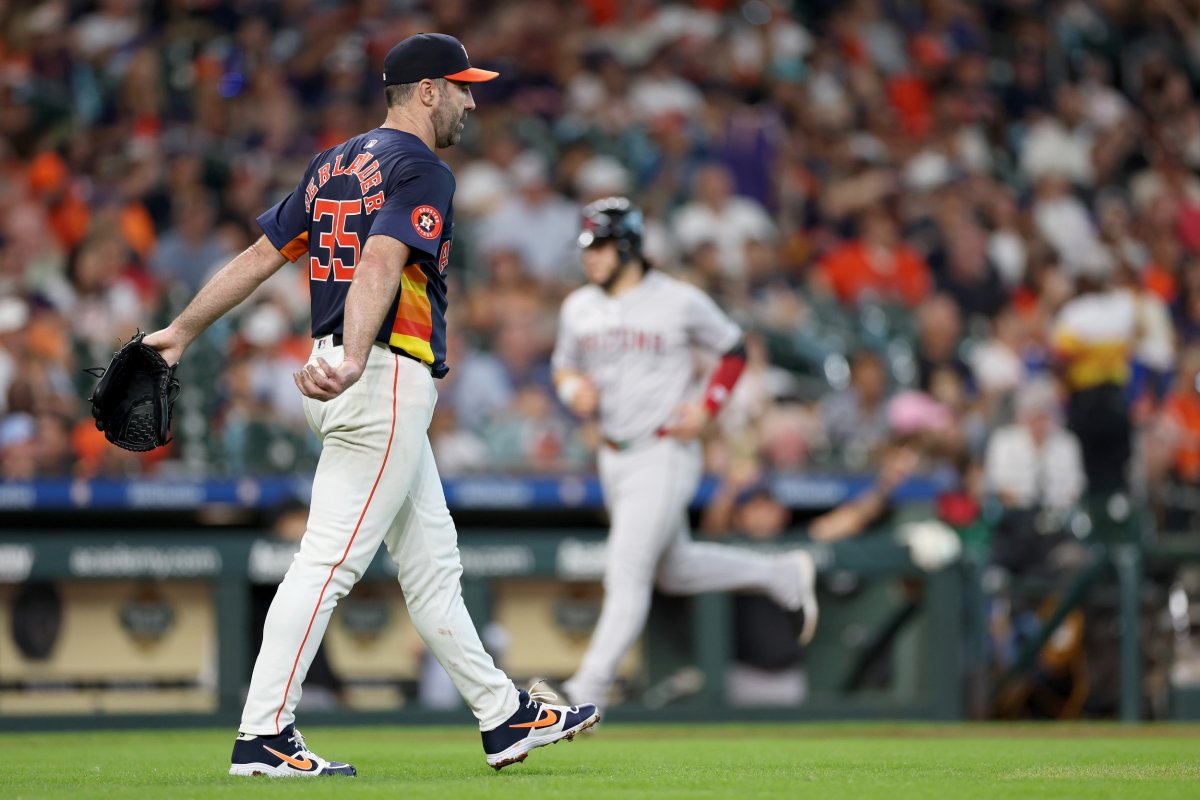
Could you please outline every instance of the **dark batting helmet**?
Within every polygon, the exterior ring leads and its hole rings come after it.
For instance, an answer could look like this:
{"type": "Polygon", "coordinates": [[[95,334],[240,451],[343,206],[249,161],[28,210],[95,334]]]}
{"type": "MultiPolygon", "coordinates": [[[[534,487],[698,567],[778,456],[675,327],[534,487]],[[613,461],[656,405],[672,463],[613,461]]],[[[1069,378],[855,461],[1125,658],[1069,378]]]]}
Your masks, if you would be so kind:
{"type": "Polygon", "coordinates": [[[644,222],[642,210],[624,197],[610,197],[596,200],[582,210],[582,229],[578,239],[579,247],[586,248],[598,243],[610,241],[615,243],[623,261],[633,258],[642,259],[642,243],[644,231],[644,222]]]}

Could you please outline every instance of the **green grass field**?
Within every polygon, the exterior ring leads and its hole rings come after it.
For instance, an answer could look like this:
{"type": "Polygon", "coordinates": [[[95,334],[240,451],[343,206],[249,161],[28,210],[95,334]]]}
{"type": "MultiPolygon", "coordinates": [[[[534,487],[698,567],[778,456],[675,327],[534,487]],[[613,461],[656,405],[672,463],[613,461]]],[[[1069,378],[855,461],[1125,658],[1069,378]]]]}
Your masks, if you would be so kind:
{"type": "Polygon", "coordinates": [[[882,798],[901,800],[908,798],[1200,798],[1200,726],[1034,725],[920,725],[800,724],[796,725],[601,726],[598,734],[536,750],[525,762],[496,773],[485,765],[477,734],[465,728],[389,728],[313,729],[305,732],[309,745],[322,755],[355,762],[361,777],[304,780],[236,779],[224,775],[232,740],[227,730],[0,735],[0,798],[255,798],[360,797],[453,800],[460,798],[588,798],[882,798]]]}

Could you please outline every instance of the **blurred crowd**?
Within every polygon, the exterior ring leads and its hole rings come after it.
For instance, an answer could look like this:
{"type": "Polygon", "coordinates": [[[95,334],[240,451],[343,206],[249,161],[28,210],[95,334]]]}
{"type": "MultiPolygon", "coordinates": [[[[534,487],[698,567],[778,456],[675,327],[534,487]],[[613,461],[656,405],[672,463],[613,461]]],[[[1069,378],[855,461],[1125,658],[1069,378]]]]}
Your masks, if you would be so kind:
{"type": "Polygon", "coordinates": [[[441,153],[458,175],[451,292],[449,366],[431,434],[442,473],[588,471],[597,434],[572,420],[555,398],[547,366],[561,298],[582,281],[575,241],[581,203],[626,193],[648,211],[647,259],[706,289],[751,332],[751,363],[709,447],[709,464],[734,498],[771,470],[881,471],[889,486],[914,469],[950,469],[975,493],[1015,509],[1067,506],[1088,490],[1176,486],[1175,503],[1200,479],[1200,46],[1200,4],[1194,0],[916,0],[624,2],[332,0],[49,0],[6,4],[0,56],[0,477],[271,474],[311,468],[316,454],[290,374],[308,357],[307,276],[290,266],[196,344],[184,359],[174,445],[147,458],[107,447],[87,416],[88,366],[99,364],[137,328],[153,329],[176,314],[212,272],[259,235],[254,217],[290,191],[312,154],[383,121],[380,63],[393,43],[418,30],[457,34],[477,65],[500,70],[500,79],[481,86],[461,145],[441,153]]]}

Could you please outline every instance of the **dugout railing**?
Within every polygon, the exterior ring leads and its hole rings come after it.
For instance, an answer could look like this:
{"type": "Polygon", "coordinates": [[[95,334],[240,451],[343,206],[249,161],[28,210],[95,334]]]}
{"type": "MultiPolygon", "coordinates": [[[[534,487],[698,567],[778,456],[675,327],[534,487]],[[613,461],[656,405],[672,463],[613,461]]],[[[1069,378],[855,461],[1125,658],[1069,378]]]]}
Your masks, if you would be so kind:
{"type": "MultiPolygon", "coordinates": [[[[277,582],[294,551],[294,545],[265,538],[253,530],[197,534],[175,530],[142,532],[120,536],[41,531],[29,536],[6,531],[0,538],[0,597],[5,617],[0,662],[0,729],[19,730],[56,728],[236,724],[249,676],[251,588],[277,582]],[[13,680],[15,603],[20,587],[46,582],[99,583],[130,580],[141,586],[178,582],[208,585],[213,609],[213,702],[203,710],[120,713],[106,708],[93,713],[21,711],[17,697],[72,690],[68,682],[47,675],[42,681],[26,660],[18,680],[13,680]]],[[[949,720],[963,717],[970,642],[978,639],[981,620],[969,602],[970,565],[961,563],[927,574],[913,565],[906,548],[885,534],[832,544],[813,544],[795,536],[754,547],[777,551],[804,545],[814,554],[826,587],[821,633],[808,654],[808,673],[825,676],[811,683],[807,700],[797,707],[732,707],[725,703],[724,678],[733,657],[732,598],[716,594],[662,603],[643,640],[641,679],[656,679],[680,663],[702,676],[695,689],[656,709],[635,701],[611,708],[610,718],[620,720],[778,720],[879,718],[949,720]],[[882,660],[889,679],[852,692],[847,679],[882,660]],[[898,620],[907,643],[896,649],[880,646],[896,639],[898,620]]],[[[461,535],[464,599],[481,628],[496,617],[496,586],[524,581],[547,581],[594,586],[603,568],[603,534],[594,528],[536,532],[464,530],[461,535]]],[[[450,722],[467,719],[465,710],[441,712],[409,706],[386,711],[342,710],[304,713],[310,724],[450,722]]],[[[362,586],[394,584],[395,567],[382,549],[364,576],[362,586]]],[[[105,687],[92,685],[88,690],[98,697],[105,687]]],[[[136,612],[154,617],[153,608],[136,612]]]]}
{"type": "MultiPolygon", "coordinates": [[[[958,719],[977,716],[1003,688],[1036,672],[1038,653],[1068,613],[1102,594],[1118,608],[1119,718],[1131,722],[1144,718],[1143,645],[1151,580],[1200,561],[1200,538],[1195,531],[1157,535],[1147,515],[1119,498],[1091,498],[1084,508],[1087,561],[1053,592],[1057,601],[1038,630],[1024,640],[1017,658],[1003,675],[989,674],[985,549],[966,547],[960,561],[930,573],[913,564],[908,549],[887,530],[832,544],[813,544],[797,531],[769,543],[739,543],[775,552],[802,546],[812,551],[821,573],[822,625],[805,661],[810,691],[801,705],[736,707],[726,702],[725,681],[734,656],[734,601],[729,595],[704,595],[685,600],[658,598],[633,679],[642,686],[663,684],[681,665],[698,677],[688,689],[650,709],[640,698],[611,708],[610,718],[632,720],[958,719]]],[[[265,537],[262,530],[173,529],[130,532],[20,529],[10,525],[0,535],[0,729],[18,729],[235,723],[252,663],[252,593],[279,582],[296,545],[265,537]],[[142,588],[180,584],[207,586],[203,601],[211,609],[210,700],[200,708],[128,712],[107,706],[38,709],[33,698],[72,692],[72,679],[29,660],[16,640],[21,630],[37,630],[21,592],[36,585],[102,586],[121,581],[142,588]]],[[[603,530],[593,527],[536,531],[464,528],[461,534],[464,599],[481,629],[502,615],[517,586],[567,587],[560,620],[586,639],[586,619],[565,619],[595,606],[603,561],[603,530]]],[[[316,723],[466,721],[466,711],[432,711],[414,704],[374,711],[369,701],[349,710],[305,712],[316,723]]],[[[391,561],[382,549],[350,599],[368,597],[380,587],[395,586],[391,561]]],[[[166,611],[150,603],[132,604],[118,637],[139,636],[138,625],[151,630],[166,611]]],[[[109,682],[94,679],[85,690],[97,698],[115,686],[149,694],[155,687],[133,675],[109,682]]],[[[507,667],[515,679],[566,676],[537,670],[535,652],[520,670],[507,667]]],[[[526,604],[542,613],[548,604],[535,597],[526,604]]],[[[373,610],[368,606],[361,628],[370,632],[373,610]]],[[[150,635],[145,646],[148,659],[155,645],[150,635]]],[[[98,652],[109,646],[102,640],[91,645],[98,652]]]]}

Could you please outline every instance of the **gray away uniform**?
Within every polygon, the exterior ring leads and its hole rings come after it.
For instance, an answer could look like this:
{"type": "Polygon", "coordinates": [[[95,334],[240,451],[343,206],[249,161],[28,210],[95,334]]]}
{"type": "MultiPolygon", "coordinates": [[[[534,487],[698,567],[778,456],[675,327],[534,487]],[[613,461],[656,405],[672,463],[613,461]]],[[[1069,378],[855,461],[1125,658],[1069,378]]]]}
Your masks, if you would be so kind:
{"type": "Polygon", "coordinates": [[[693,347],[724,354],[738,343],[742,331],[700,289],[652,270],[635,288],[615,298],[590,284],[573,292],[563,303],[552,367],[584,373],[598,389],[601,431],[608,442],[599,453],[599,473],[611,522],[606,557],[604,606],[580,669],[563,687],[571,698],[587,697],[604,704],[621,659],[644,629],[654,585],[665,593],[687,595],[716,591],[762,591],[787,608],[799,608],[800,592],[793,563],[729,546],[692,541],[686,512],[702,475],[701,445],[659,434],[678,406],[699,394],[694,379],[693,347]]]}

